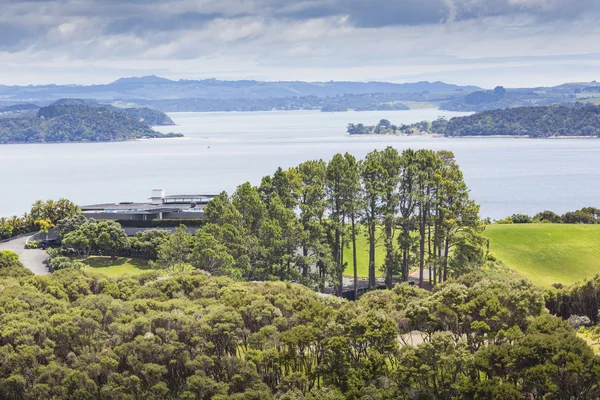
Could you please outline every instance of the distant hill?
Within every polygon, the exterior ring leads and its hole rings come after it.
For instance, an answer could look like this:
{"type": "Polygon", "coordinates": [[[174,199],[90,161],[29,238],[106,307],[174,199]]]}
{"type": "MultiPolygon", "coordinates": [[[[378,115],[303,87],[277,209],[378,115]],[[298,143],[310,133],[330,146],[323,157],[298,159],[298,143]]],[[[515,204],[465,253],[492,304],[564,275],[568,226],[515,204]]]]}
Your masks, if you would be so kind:
{"type": "Polygon", "coordinates": [[[546,87],[509,89],[505,89],[500,86],[493,90],[482,90],[463,94],[441,102],[440,109],[451,111],[486,111],[498,109],[565,104],[577,102],[583,102],[598,103],[600,99],[600,85],[596,81],[588,83],[568,83],[553,87],[546,87]]]}
{"type": "MultiPolygon", "coordinates": [[[[175,124],[170,117],[163,112],[145,107],[141,108],[120,108],[105,104],[101,104],[90,100],[66,98],[67,99],[60,99],[50,105],[77,105],[98,108],[102,108],[117,112],[123,113],[129,117],[153,126],[170,126],[175,124]]],[[[0,108],[0,118],[12,118],[25,115],[26,114],[33,115],[39,111],[40,107],[34,104],[19,104],[0,108]]]]}
{"type": "Polygon", "coordinates": [[[449,120],[443,133],[447,136],[491,136],[498,135],[523,136],[537,138],[564,136],[579,136],[600,137],[600,107],[592,105],[578,105],[576,106],[556,106],[524,107],[480,112],[466,117],[456,117],[449,120]]]}
{"type": "MultiPolygon", "coordinates": [[[[517,88],[502,89],[501,93],[471,85],[461,86],[438,81],[432,82],[425,81],[409,83],[332,81],[324,82],[233,80],[204,79],[200,80],[174,80],[152,75],[150,76],[121,78],[107,84],[95,85],[74,85],[0,86],[0,97],[3,105],[30,103],[48,105],[64,98],[88,99],[93,102],[131,105],[137,107],[147,107],[165,112],[184,111],[240,111],[305,110],[339,111],[354,110],[395,110],[408,108],[407,103],[423,103],[427,106],[453,111],[482,111],[498,109],[569,103],[579,101],[600,102],[600,84],[596,82],[584,83],[568,83],[553,87],[517,88]]],[[[139,117],[152,124],[156,123],[139,114],[128,114],[135,118],[139,117]]]]}
{"type": "Polygon", "coordinates": [[[303,97],[261,98],[247,99],[243,98],[231,99],[180,99],[158,100],[146,100],[134,99],[130,101],[140,105],[167,112],[209,112],[234,111],[238,112],[284,110],[319,110],[325,112],[344,112],[350,110],[361,111],[384,110],[406,110],[410,108],[404,104],[402,99],[410,99],[415,98],[417,102],[422,99],[422,95],[374,94],[364,94],[360,95],[348,95],[329,97],[307,96],[303,97]]]}
{"type": "Polygon", "coordinates": [[[352,123],[348,124],[347,131],[350,135],[373,134],[418,134],[423,133],[444,135],[449,137],[480,136],[509,136],[538,138],[561,137],[600,137],[600,107],[589,104],[575,103],[576,104],[530,107],[523,107],[479,112],[469,116],[461,117],[455,117],[449,120],[442,118],[432,122],[425,121],[408,125],[393,125],[389,120],[382,120],[375,126],[366,126],[360,123],[356,124],[352,123]]]}
{"type": "Polygon", "coordinates": [[[269,82],[249,80],[231,81],[212,79],[175,81],[155,76],[134,78],[122,78],[108,84],[100,85],[50,85],[28,86],[0,86],[0,97],[5,102],[34,103],[46,105],[62,98],[83,98],[103,102],[124,101],[133,99],[146,100],[217,99],[244,99],[293,98],[312,96],[325,97],[382,93],[394,94],[435,93],[460,94],[482,89],[474,86],[461,86],[439,82],[394,83],[382,82],[312,82],[290,81],[269,82]]]}
{"type": "Polygon", "coordinates": [[[121,141],[145,138],[179,137],[181,134],[163,134],[155,131],[147,124],[110,108],[84,104],[57,104],[40,108],[36,116],[28,116],[0,119],[0,144],[15,143],[83,142],[98,142],[121,141]]]}

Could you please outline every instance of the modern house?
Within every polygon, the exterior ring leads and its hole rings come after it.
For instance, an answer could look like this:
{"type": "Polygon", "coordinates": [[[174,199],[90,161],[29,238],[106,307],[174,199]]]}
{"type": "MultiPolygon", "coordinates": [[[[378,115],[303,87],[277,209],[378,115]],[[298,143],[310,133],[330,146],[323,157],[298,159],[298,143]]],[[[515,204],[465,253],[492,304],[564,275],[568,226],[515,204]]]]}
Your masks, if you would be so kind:
{"type": "Polygon", "coordinates": [[[80,206],[83,213],[87,218],[116,220],[123,221],[129,220],[134,221],[145,221],[165,219],[195,219],[204,217],[203,209],[208,202],[217,195],[188,194],[182,195],[165,195],[164,189],[153,189],[149,202],[130,202],[110,203],[80,206]]]}

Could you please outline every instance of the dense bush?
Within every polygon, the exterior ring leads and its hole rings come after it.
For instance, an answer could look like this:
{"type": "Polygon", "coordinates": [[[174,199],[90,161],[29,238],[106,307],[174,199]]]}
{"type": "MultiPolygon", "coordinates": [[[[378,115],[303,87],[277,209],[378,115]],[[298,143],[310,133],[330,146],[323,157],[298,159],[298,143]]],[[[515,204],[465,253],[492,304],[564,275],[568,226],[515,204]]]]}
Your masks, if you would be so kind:
{"type": "Polygon", "coordinates": [[[30,271],[25,268],[20,262],[17,254],[7,250],[2,250],[4,251],[0,251],[0,277],[4,278],[9,277],[20,277],[33,275],[30,271]]]}
{"type": "Polygon", "coordinates": [[[0,119],[0,143],[78,142],[94,142],[117,141],[146,138],[181,136],[180,134],[173,134],[165,135],[155,131],[145,123],[130,117],[121,112],[105,108],[101,108],[78,104],[70,105],[65,104],[42,107],[36,117],[28,117],[0,119]]]}
{"type": "Polygon", "coordinates": [[[546,314],[541,295],[530,282],[501,275],[490,278],[480,275],[465,276],[460,282],[443,284],[433,294],[404,284],[390,290],[370,292],[356,303],[319,295],[299,285],[284,283],[239,283],[226,278],[184,273],[161,279],[156,274],[110,279],[77,270],[61,270],[50,276],[4,280],[0,294],[0,398],[13,399],[320,399],[340,399],[565,398],[596,399],[600,394],[600,360],[566,323],[546,314]]]}
{"type": "Polygon", "coordinates": [[[471,116],[451,118],[444,133],[448,136],[482,136],[501,135],[537,137],[570,136],[600,136],[600,107],[591,105],[573,107],[559,106],[521,107],[479,112],[471,116]]]}

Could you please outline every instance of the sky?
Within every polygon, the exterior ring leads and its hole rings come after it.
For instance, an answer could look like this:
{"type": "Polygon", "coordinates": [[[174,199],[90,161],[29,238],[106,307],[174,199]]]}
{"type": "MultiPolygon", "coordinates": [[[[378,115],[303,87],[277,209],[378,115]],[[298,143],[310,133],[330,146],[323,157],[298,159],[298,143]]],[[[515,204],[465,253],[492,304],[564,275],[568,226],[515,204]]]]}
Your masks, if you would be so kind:
{"type": "Polygon", "coordinates": [[[410,82],[425,80],[474,85],[490,88],[500,85],[511,87],[551,86],[567,82],[600,80],[600,0],[215,0],[0,0],[0,84],[88,84],[107,83],[121,77],[157,75],[172,79],[238,79],[323,81],[336,80],[410,82]]]}

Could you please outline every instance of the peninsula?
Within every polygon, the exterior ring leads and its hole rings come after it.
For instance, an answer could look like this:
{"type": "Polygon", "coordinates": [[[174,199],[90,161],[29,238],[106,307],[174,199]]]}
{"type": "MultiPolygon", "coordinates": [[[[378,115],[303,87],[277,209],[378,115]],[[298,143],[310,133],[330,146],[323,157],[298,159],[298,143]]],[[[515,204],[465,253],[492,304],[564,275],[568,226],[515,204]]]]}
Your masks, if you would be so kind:
{"type": "MultiPolygon", "coordinates": [[[[184,135],[174,133],[164,134],[156,131],[149,126],[142,115],[150,115],[154,118],[160,118],[160,112],[137,111],[133,113],[123,111],[114,107],[92,103],[65,101],[60,101],[49,106],[40,108],[36,113],[32,114],[23,110],[17,115],[0,119],[0,144],[31,143],[84,142],[101,142],[122,141],[146,138],[157,138],[180,137],[184,135]]],[[[162,122],[173,122],[169,119],[162,122]]]]}
{"type": "Polygon", "coordinates": [[[379,135],[420,134],[432,134],[443,135],[447,137],[496,137],[501,136],[539,138],[581,137],[600,137],[600,106],[578,103],[574,104],[557,106],[523,107],[479,112],[469,116],[452,118],[448,120],[440,118],[433,122],[425,121],[413,124],[395,125],[384,119],[374,126],[367,126],[363,124],[348,123],[347,131],[350,135],[373,134],[379,135]]]}

